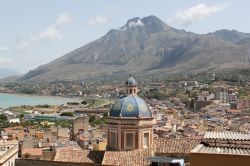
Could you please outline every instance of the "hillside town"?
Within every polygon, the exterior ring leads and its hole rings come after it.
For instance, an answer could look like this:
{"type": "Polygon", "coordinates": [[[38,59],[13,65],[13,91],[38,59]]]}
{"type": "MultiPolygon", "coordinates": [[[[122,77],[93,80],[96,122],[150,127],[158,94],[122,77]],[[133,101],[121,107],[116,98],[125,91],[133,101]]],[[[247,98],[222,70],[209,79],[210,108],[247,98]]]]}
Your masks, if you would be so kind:
{"type": "MultiPolygon", "coordinates": [[[[83,163],[87,165],[156,165],[169,165],[174,164],[182,166],[187,165],[196,165],[200,162],[196,157],[206,152],[208,159],[210,154],[227,155],[247,156],[242,162],[249,161],[250,147],[250,92],[250,84],[246,83],[225,81],[217,81],[213,78],[203,83],[194,80],[141,82],[137,82],[131,74],[125,83],[107,85],[99,83],[83,83],[79,84],[69,83],[58,83],[48,86],[53,88],[44,87],[40,92],[45,92],[49,95],[75,96],[80,101],[57,106],[48,105],[26,106],[20,106],[1,109],[1,134],[2,164],[7,162],[18,165],[30,162],[34,164],[63,163],[83,163]],[[213,148],[227,149],[227,153],[220,153],[213,148]],[[73,88],[77,93],[63,91],[69,87],[73,88]],[[126,160],[120,160],[120,156],[126,156],[126,160]]],[[[25,84],[15,87],[1,85],[1,92],[8,92],[22,88],[25,84]]]]}

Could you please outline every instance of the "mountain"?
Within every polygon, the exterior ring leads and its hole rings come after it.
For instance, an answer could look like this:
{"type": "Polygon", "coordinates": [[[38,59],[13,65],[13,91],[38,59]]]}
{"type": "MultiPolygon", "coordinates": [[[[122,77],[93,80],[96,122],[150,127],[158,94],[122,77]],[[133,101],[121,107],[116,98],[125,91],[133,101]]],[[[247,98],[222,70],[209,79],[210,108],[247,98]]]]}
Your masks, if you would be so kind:
{"type": "Polygon", "coordinates": [[[0,79],[3,78],[16,75],[20,75],[21,74],[17,71],[13,69],[5,68],[0,68],[0,79]]]}
{"type": "Polygon", "coordinates": [[[125,25],[117,29],[112,29],[102,37],[59,58],[45,65],[39,67],[29,72],[19,79],[23,81],[41,81],[64,80],[81,80],[89,78],[94,78],[98,79],[109,78],[112,76],[119,76],[131,74],[135,74],[138,76],[158,76],[160,77],[170,75],[197,72],[235,70],[249,68],[248,61],[250,54],[250,48],[248,44],[236,44],[241,40],[246,39],[247,34],[231,32],[237,36],[236,38],[226,37],[231,35],[223,35],[228,33],[221,33],[225,30],[215,32],[212,34],[201,35],[176,29],[169,26],[155,16],[150,16],[142,18],[137,17],[129,20],[125,25]]]}

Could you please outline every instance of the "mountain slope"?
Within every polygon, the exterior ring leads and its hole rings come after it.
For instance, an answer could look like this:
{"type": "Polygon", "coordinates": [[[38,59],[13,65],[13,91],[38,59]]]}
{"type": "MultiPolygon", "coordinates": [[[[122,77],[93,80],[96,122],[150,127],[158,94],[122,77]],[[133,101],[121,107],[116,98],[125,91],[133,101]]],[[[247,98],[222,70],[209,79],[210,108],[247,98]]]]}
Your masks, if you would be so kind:
{"type": "Polygon", "coordinates": [[[167,25],[155,16],[150,16],[142,18],[134,18],[129,20],[125,25],[118,29],[112,29],[105,35],[99,39],[92,42],[65,55],[24,75],[20,80],[43,81],[51,81],[56,79],[61,80],[67,79],[74,80],[81,80],[87,78],[97,78],[101,79],[110,75],[126,75],[130,73],[135,73],[138,75],[155,75],[159,74],[163,75],[214,70],[226,70],[229,68],[244,68],[249,66],[246,62],[250,53],[250,48],[244,44],[237,44],[226,41],[214,35],[200,35],[175,29],[167,25]]]}

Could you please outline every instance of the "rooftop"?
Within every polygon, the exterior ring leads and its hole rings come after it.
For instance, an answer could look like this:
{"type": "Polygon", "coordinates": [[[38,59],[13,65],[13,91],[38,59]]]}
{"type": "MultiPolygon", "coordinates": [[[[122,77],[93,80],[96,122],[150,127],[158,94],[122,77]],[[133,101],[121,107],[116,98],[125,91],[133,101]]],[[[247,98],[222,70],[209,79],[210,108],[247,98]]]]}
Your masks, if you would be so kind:
{"type": "Polygon", "coordinates": [[[223,147],[225,148],[219,147],[214,147],[206,146],[202,144],[200,144],[196,146],[191,152],[192,153],[198,153],[215,154],[224,154],[239,155],[243,155],[250,156],[250,149],[238,148],[229,148],[223,147]]]}
{"type": "Polygon", "coordinates": [[[100,151],[91,151],[79,149],[69,148],[61,148],[57,150],[56,153],[54,160],[55,161],[71,162],[78,163],[101,163],[103,156],[104,152],[100,151]]]}
{"type": "Polygon", "coordinates": [[[22,155],[28,154],[32,156],[42,156],[43,152],[42,154],[42,148],[23,148],[22,151],[22,155]]]}
{"type": "Polygon", "coordinates": [[[250,134],[241,133],[237,132],[225,131],[227,132],[206,132],[203,139],[215,139],[230,140],[248,140],[249,142],[250,138],[250,134]]]}
{"type": "Polygon", "coordinates": [[[153,153],[153,149],[149,148],[145,149],[139,149],[127,151],[106,151],[103,158],[102,164],[107,165],[122,165],[127,166],[125,165],[134,166],[143,166],[147,160],[148,157],[153,156],[154,152],[153,153]]]}
{"type": "Polygon", "coordinates": [[[154,140],[154,144],[156,149],[155,148],[155,153],[160,154],[170,154],[168,153],[175,154],[186,154],[190,153],[190,152],[193,148],[199,144],[200,140],[186,139],[165,139],[161,138],[163,139],[158,139],[154,140]]]}

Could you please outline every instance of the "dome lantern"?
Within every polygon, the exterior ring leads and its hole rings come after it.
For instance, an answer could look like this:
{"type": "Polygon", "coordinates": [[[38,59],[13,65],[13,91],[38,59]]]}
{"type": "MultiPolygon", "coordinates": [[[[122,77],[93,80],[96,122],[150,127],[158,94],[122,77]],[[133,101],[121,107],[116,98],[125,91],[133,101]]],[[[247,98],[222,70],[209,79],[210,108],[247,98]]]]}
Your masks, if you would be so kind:
{"type": "Polygon", "coordinates": [[[130,95],[137,95],[138,91],[138,86],[137,88],[138,84],[135,79],[134,79],[132,75],[130,75],[128,79],[125,83],[126,89],[127,87],[127,94],[130,95]]]}

